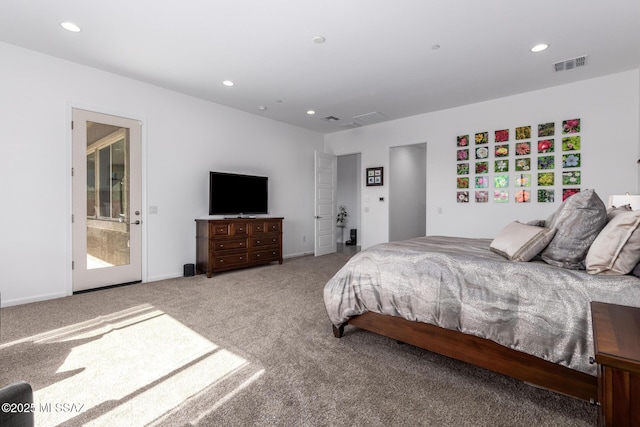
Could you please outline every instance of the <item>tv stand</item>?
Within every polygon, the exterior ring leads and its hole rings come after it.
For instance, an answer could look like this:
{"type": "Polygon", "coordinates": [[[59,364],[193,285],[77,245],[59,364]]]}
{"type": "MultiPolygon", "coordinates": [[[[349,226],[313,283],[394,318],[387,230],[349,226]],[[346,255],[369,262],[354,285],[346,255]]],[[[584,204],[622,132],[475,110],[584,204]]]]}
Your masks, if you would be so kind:
{"type": "Polygon", "coordinates": [[[196,219],[196,273],[201,274],[206,273],[208,278],[212,277],[213,273],[264,264],[277,261],[282,265],[282,224],[283,218],[238,218],[212,219],[196,219]]]}

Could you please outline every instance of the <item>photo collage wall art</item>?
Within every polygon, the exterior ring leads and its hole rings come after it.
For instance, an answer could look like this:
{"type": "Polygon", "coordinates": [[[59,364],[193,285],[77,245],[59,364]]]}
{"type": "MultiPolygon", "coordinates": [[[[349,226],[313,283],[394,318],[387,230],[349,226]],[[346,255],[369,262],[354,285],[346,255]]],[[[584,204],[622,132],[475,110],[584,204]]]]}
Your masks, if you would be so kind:
{"type": "Polygon", "coordinates": [[[538,124],[537,127],[527,126],[479,132],[457,136],[456,145],[457,162],[456,167],[456,198],[458,203],[490,203],[526,202],[553,203],[558,196],[564,201],[567,197],[580,191],[581,181],[581,119],[577,118],[560,121],[561,128],[557,130],[555,122],[538,124]]]}

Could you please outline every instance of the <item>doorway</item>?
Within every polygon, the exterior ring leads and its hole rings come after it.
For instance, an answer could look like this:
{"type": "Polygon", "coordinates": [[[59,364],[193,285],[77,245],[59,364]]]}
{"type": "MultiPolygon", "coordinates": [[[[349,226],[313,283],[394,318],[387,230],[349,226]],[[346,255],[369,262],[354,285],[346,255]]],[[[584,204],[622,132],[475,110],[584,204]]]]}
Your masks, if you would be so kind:
{"type": "Polygon", "coordinates": [[[72,114],[72,271],[73,292],[77,292],[101,287],[142,281],[142,150],[141,123],[135,120],[73,108],[72,114]]]}
{"type": "Polygon", "coordinates": [[[390,165],[389,178],[390,187],[389,192],[389,241],[398,241],[426,235],[426,143],[391,148],[389,154],[390,165]]]}
{"type": "Polygon", "coordinates": [[[337,227],[336,239],[338,252],[348,253],[352,254],[358,251],[361,245],[362,234],[361,219],[360,215],[361,211],[361,187],[362,183],[361,158],[360,152],[354,154],[342,155],[337,157],[337,183],[336,196],[338,209],[343,205],[347,214],[344,223],[337,227]]]}

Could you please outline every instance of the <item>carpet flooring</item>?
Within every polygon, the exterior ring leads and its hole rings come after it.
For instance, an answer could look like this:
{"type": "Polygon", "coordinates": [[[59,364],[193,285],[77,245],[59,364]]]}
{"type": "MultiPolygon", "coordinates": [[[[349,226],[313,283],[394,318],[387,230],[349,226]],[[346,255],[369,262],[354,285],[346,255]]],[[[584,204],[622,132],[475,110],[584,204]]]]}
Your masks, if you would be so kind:
{"type": "Polygon", "coordinates": [[[348,326],[342,339],[334,339],[322,300],[324,283],[349,259],[346,253],[286,259],[282,265],[274,264],[215,275],[211,280],[202,275],[100,290],[58,299],[0,309],[0,386],[21,380],[33,384],[35,399],[36,426],[398,426],[596,426],[596,409],[587,403],[563,396],[475,367],[348,326]]]}

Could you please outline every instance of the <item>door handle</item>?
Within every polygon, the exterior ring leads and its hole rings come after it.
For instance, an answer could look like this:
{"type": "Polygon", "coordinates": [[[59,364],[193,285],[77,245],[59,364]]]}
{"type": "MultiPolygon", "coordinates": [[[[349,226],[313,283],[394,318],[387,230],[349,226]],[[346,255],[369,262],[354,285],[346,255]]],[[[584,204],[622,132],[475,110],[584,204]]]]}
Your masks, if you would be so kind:
{"type": "Polygon", "coordinates": [[[314,216],[314,219],[320,219],[323,217],[319,216],[315,215],[317,216],[314,216]]]}
{"type": "Polygon", "coordinates": [[[139,220],[137,220],[133,222],[130,222],[130,224],[136,225],[140,225],[141,223],[141,221],[139,220]]]}

